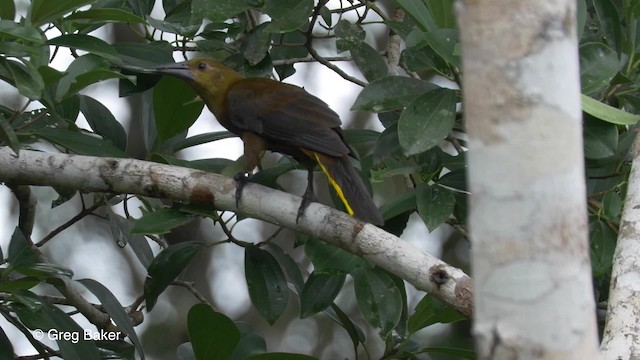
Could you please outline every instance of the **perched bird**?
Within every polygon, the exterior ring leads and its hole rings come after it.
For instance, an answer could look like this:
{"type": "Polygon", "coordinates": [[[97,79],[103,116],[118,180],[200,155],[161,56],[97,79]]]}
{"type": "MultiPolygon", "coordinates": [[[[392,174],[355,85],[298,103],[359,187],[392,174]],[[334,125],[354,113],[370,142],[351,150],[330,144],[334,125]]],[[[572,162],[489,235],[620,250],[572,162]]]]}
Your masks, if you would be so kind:
{"type": "Polygon", "coordinates": [[[291,156],[308,169],[308,185],[298,212],[298,219],[315,196],[313,189],[313,172],[317,163],[326,175],[349,214],[363,221],[382,226],[384,221],[362,180],[351,164],[349,157],[355,155],[343,137],[339,116],[324,102],[299,87],[265,78],[247,78],[219,62],[207,59],[193,59],[186,62],[165,65],[153,68],[153,72],[179,77],[188,82],[223,126],[243,140],[246,165],[245,171],[236,175],[237,186],[236,201],[240,200],[242,188],[257,165],[263,151],[268,150],[283,153],[291,156]]]}

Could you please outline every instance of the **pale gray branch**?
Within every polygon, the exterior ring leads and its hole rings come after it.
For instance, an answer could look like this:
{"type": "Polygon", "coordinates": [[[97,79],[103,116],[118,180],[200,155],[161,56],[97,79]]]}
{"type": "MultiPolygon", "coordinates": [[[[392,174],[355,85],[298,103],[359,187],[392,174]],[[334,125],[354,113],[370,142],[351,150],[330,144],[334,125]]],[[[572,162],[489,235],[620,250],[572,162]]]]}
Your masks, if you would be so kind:
{"type": "Polygon", "coordinates": [[[131,159],[102,158],[22,150],[17,158],[9,148],[0,147],[0,181],[17,184],[64,187],[86,191],[135,194],[162,198],[208,206],[221,210],[238,211],[245,215],[309,234],[361,256],[376,265],[404,279],[420,290],[428,292],[468,317],[472,315],[472,288],[470,278],[462,271],[415,247],[407,242],[372,225],[363,223],[342,212],[317,203],[312,203],[307,209],[304,216],[296,223],[297,210],[301,199],[296,196],[255,184],[248,184],[244,189],[239,209],[235,205],[235,183],[233,179],[207,172],[131,159]]]}

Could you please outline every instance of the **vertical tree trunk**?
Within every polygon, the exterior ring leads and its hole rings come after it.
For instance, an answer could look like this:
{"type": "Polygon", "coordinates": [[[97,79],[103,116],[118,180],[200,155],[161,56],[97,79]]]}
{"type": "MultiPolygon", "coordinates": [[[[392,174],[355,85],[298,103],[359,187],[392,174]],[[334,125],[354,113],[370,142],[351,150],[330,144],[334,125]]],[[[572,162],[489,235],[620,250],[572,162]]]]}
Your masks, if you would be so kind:
{"type": "Polygon", "coordinates": [[[475,297],[474,330],[479,359],[592,359],[597,357],[597,332],[589,256],[586,198],[581,122],[580,86],[574,0],[507,1],[503,0],[459,0],[456,5],[461,34],[464,71],[463,85],[465,118],[469,137],[469,184],[471,192],[469,222],[472,244],[475,297]]]}

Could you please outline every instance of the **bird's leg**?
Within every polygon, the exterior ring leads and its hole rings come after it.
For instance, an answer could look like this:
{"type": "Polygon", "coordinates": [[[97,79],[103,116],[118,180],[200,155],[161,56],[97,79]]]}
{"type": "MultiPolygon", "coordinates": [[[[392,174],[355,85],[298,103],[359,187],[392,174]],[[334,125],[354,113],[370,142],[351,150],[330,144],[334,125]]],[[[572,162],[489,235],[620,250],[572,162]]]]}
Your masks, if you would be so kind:
{"type": "Polygon", "coordinates": [[[303,194],[301,203],[298,210],[296,219],[296,223],[298,223],[299,219],[303,214],[306,209],[310,203],[316,201],[313,185],[313,172],[314,174],[313,168],[308,168],[308,182],[307,187],[304,194],[303,194]]]}
{"type": "Polygon", "coordinates": [[[233,177],[236,182],[236,192],[235,196],[236,200],[236,208],[238,208],[242,194],[242,190],[249,180],[253,171],[259,163],[262,154],[267,148],[267,144],[265,140],[257,134],[247,131],[241,135],[244,145],[244,151],[245,171],[240,172],[233,177]]]}

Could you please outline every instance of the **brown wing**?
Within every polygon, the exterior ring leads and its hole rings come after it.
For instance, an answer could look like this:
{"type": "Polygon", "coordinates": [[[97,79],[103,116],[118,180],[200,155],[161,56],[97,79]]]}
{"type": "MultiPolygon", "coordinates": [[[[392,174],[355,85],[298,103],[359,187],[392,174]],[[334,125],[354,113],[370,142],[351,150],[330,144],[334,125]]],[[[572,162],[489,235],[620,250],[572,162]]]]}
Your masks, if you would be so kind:
{"type": "Polygon", "coordinates": [[[268,79],[254,78],[239,81],[230,88],[225,106],[226,114],[232,125],[240,129],[249,131],[259,134],[269,142],[283,146],[300,147],[320,152],[332,156],[342,156],[351,152],[343,140],[340,131],[341,122],[338,115],[332,110],[320,99],[308,93],[302,88],[268,79]]]}

